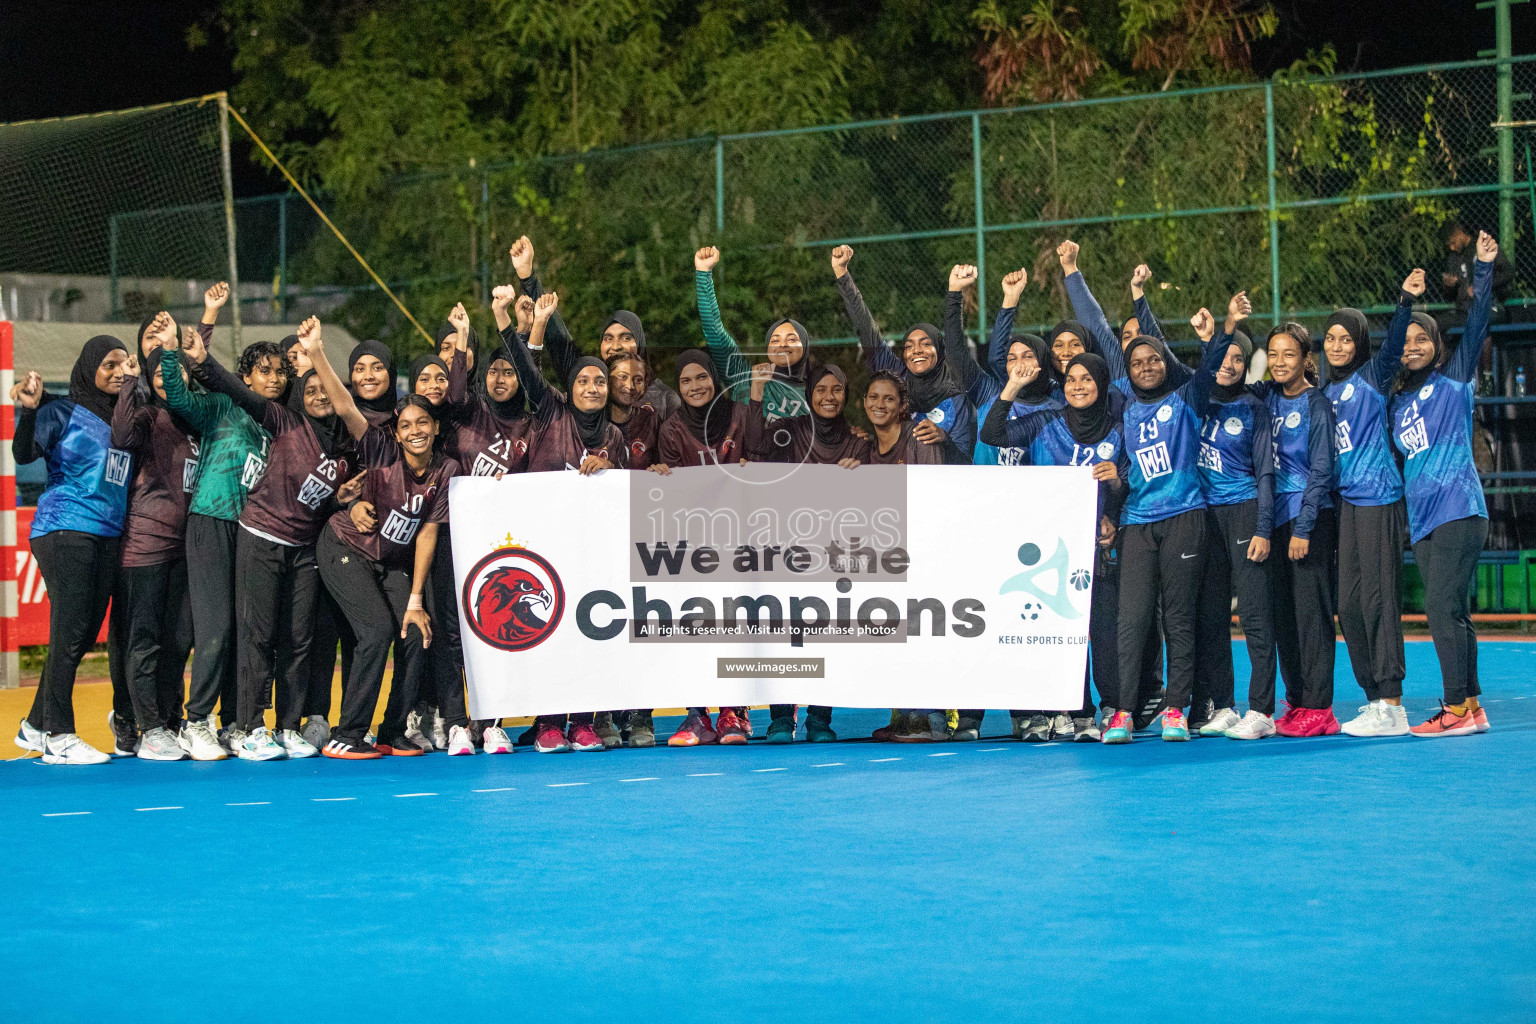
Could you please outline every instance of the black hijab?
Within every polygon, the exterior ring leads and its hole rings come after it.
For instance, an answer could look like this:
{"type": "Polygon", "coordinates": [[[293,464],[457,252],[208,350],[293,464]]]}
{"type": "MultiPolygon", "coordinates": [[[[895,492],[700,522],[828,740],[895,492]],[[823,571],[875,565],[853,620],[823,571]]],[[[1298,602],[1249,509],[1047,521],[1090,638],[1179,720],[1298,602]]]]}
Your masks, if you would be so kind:
{"type": "Polygon", "coordinates": [[[1143,402],[1156,402],[1176,390],[1176,383],[1172,373],[1168,372],[1176,361],[1164,342],[1147,335],[1138,335],[1125,348],[1125,362],[1133,393],[1137,400],[1143,402]],[[1136,385],[1129,375],[1129,368],[1134,351],[1141,346],[1151,347],[1161,356],[1165,365],[1164,379],[1154,388],[1144,389],[1136,385]]]}
{"type": "Polygon", "coordinates": [[[827,364],[806,375],[805,396],[811,411],[811,421],[813,428],[813,450],[818,453],[818,458],[825,460],[839,453],[851,435],[851,429],[843,413],[831,418],[822,417],[816,409],[813,399],[814,388],[826,377],[831,376],[844,386],[846,395],[848,380],[846,373],[835,364],[827,364]]]}
{"type": "Polygon", "coordinates": [[[1370,359],[1370,338],[1368,321],[1363,313],[1358,309],[1346,307],[1337,310],[1329,317],[1317,342],[1318,348],[1325,371],[1327,384],[1344,381],[1360,369],[1370,359]],[[1328,330],[1334,326],[1342,326],[1354,341],[1354,353],[1349,363],[1341,367],[1335,367],[1328,361],[1323,343],[1328,330]]]}
{"type": "Polygon", "coordinates": [[[291,334],[284,337],[277,342],[279,350],[279,356],[283,361],[286,373],[286,379],[283,391],[276,400],[287,407],[293,391],[295,379],[297,375],[296,370],[288,356],[294,345],[298,344],[299,340],[297,334],[291,334]]]}
{"type": "Polygon", "coordinates": [[[1046,401],[1051,395],[1053,380],[1051,355],[1045,340],[1036,335],[1015,333],[1010,338],[1010,351],[1013,344],[1024,344],[1035,354],[1040,370],[1035,379],[1019,390],[1014,402],[1033,405],[1046,401]]]}
{"type": "Polygon", "coordinates": [[[616,323],[622,326],[634,336],[637,354],[644,358],[647,348],[645,332],[641,321],[637,314],[627,310],[617,310],[609,318],[604,327],[604,332],[611,326],[616,323]]]}
{"type": "Polygon", "coordinates": [[[313,416],[306,409],[303,398],[308,379],[317,372],[312,367],[294,383],[287,400],[287,407],[291,412],[303,417],[310,425],[324,453],[329,457],[350,444],[350,435],[345,425],[335,413],[322,417],[313,416]]]}
{"type": "Polygon", "coordinates": [[[1236,345],[1240,350],[1244,363],[1244,376],[1231,385],[1212,384],[1211,393],[1213,400],[1221,404],[1230,403],[1247,391],[1246,373],[1251,361],[1253,346],[1251,338],[1244,332],[1238,330],[1233,332],[1229,345],[1236,345]]]}
{"type": "Polygon", "coordinates": [[[1096,352],[1097,347],[1092,336],[1081,322],[1075,320],[1067,319],[1059,322],[1052,328],[1045,338],[1046,348],[1049,358],[1042,366],[1051,380],[1061,383],[1065,381],[1065,371],[1057,371],[1053,353],[1054,343],[1061,334],[1070,333],[1078,337],[1084,347],[1085,352],[1096,352]]]}
{"type": "Polygon", "coordinates": [[[117,398],[97,388],[96,375],[101,363],[112,350],[119,349],[128,352],[125,345],[117,338],[107,335],[99,335],[89,339],[83,347],[71,371],[69,387],[69,396],[75,403],[91,412],[108,424],[111,423],[117,398]]]}
{"type": "Polygon", "coordinates": [[[527,413],[527,405],[524,391],[519,380],[517,390],[510,399],[499,401],[490,395],[486,381],[491,364],[499,359],[512,365],[503,346],[497,345],[479,354],[474,372],[474,384],[475,392],[482,396],[495,417],[504,420],[512,420],[527,413]]]}
{"type": "Polygon", "coordinates": [[[1084,445],[1095,445],[1102,441],[1117,422],[1110,409],[1109,372],[1105,360],[1097,354],[1085,352],[1072,357],[1067,367],[1068,372],[1075,366],[1081,366],[1089,372],[1097,387],[1097,399],[1085,409],[1076,409],[1068,403],[1065,409],[1065,422],[1076,443],[1084,445]]]}
{"type": "MultiPolygon", "coordinates": [[[[461,353],[467,358],[473,354],[476,358],[475,366],[469,369],[471,373],[479,372],[480,363],[479,354],[480,340],[477,332],[474,327],[470,326],[467,333],[467,352],[461,353]]],[[[457,333],[457,328],[450,322],[446,320],[440,324],[435,333],[434,339],[440,354],[443,341],[447,338],[457,333]]],[[[411,386],[414,387],[414,378],[411,386]]]]}
{"type": "Polygon", "coordinates": [[[795,330],[802,344],[802,354],[799,360],[786,367],[780,366],[777,362],[773,362],[773,375],[776,380],[798,387],[806,387],[811,353],[811,336],[800,322],[792,318],[781,318],[770,325],[765,335],[765,352],[767,348],[767,342],[781,325],[787,324],[795,330]]]}
{"type": "Polygon", "coordinates": [[[596,357],[585,356],[575,360],[566,381],[567,406],[576,424],[579,437],[587,449],[601,449],[608,424],[606,403],[596,410],[588,412],[579,409],[574,402],[574,383],[579,373],[588,366],[596,367],[607,381],[608,371],[606,364],[596,357]]]}
{"type": "Polygon", "coordinates": [[[697,365],[705,369],[714,384],[715,396],[705,408],[694,408],[684,398],[677,413],[693,438],[707,446],[713,447],[723,441],[728,431],[735,404],[722,386],[721,380],[710,356],[696,348],[683,351],[676,359],[675,367],[679,380],[687,367],[697,365]]]}
{"type": "MultiPolygon", "coordinates": [[[[359,409],[379,413],[394,413],[397,401],[394,356],[389,347],[375,340],[365,340],[355,346],[349,358],[347,384],[359,409]],[[351,383],[353,370],[360,359],[368,355],[376,356],[385,367],[389,380],[386,390],[375,398],[365,400],[351,383]]],[[[412,388],[414,388],[414,377],[412,377],[412,388]]],[[[302,387],[299,394],[302,399],[302,387]]]]}
{"type": "Polygon", "coordinates": [[[1420,370],[1408,370],[1405,365],[1398,377],[1400,391],[1416,391],[1425,383],[1430,375],[1438,369],[1444,358],[1445,346],[1436,321],[1426,313],[1414,311],[1411,315],[1411,322],[1421,327],[1432,340],[1434,347],[1434,353],[1429,363],[1420,370]]]}
{"type": "MultiPolygon", "coordinates": [[[[407,394],[417,394],[416,389],[418,378],[425,368],[430,365],[437,365],[447,377],[448,367],[434,351],[419,356],[409,364],[407,379],[407,394]]],[[[446,405],[447,399],[445,392],[444,402],[446,405]]],[[[397,404],[392,411],[398,408],[397,404]]]]}
{"type": "Polygon", "coordinates": [[[912,325],[903,336],[903,343],[917,331],[922,331],[931,339],[935,352],[935,362],[929,369],[921,374],[908,370],[903,371],[907,384],[910,407],[913,412],[925,414],[948,398],[964,393],[965,389],[954,377],[947,365],[942,333],[933,324],[920,322],[912,325]]]}

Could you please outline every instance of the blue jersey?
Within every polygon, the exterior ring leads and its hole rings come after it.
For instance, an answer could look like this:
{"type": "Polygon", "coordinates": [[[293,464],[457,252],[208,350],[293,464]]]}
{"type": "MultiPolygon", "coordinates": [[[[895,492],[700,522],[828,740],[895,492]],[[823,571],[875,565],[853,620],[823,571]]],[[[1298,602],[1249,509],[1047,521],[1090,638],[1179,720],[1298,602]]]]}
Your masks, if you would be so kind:
{"type": "Polygon", "coordinates": [[[1145,524],[1158,522],[1205,506],[1198,467],[1202,425],[1208,410],[1208,398],[1216,373],[1225,357],[1228,344],[1220,334],[1208,351],[1198,372],[1180,387],[1156,401],[1128,400],[1123,411],[1121,430],[1129,450],[1129,495],[1121,516],[1125,524],[1145,524]]]}
{"type": "Polygon", "coordinates": [[[1274,465],[1274,528],[1291,523],[1293,537],[1309,539],[1318,511],[1332,507],[1331,493],[1334,475],[1334,424],[1331,405],[1319,388],[1309,387],[1296,397],[1286,397],[1282,388],[1272,382],[1260,382],[1252,386],[1256,393],[1264,395],[1270,412],[1274,465]]]}
{"type": "Polygon", "coordinates": [[[952,464],[971,464],[976,446],[977,419],[975,411],[967,397],[962,394],[944,399],[926,413],[912,412],[911,417],[914,422],[926,419],[943,429],[947,434],[951,445],[946,445],[945,462],[952,464]]]}
{"type": "MultiPolygon", "coordinates": [[[[132,455],[112,447],[110,424],[85,408],[66,398],[44,404],[36,413],[32,449],[46,461],[49,481],[38,501],[30,535],[33,539],[55,531],[67,530],[107,537],[120,536],[127,508],[128,487],[132,477],[132,455]]],[[[18,452],[18,459],[29,453],[18,452]]]]}
{"type": "Polygon", "coordinates": [[[1474,296],[1460,346],[1442,369],[1434,372],[1414,391],[1399,391],[1390,402],[1390,417],[1394,442],[1404,456],[1404,482],[1411,543],[1416,543],[1444,523],[1470,517],[1487,517],[1486,503],[1472,453],[1473,381],[1488,323],[1492,297],[1492,264],[1476,261],[1473,273],[1474,296]]]}
{"type": "Polygon", "coordinates": [[[1327,385],[1326,393],[1332,405],[1335,421],[1335,447],[1337,458],[1337,489],[1342,498],[1356,506],[1377,506],[1394,503],[1403,496],[1402,477],[1392,453],[1387,420],[1387,393],[1398,371],[1411,311],[1411,296],[1408,302],[1400,301],[1380,351],[1345,380],[1327,385]]]}
{"type": "Polygon", "coordinates": [[[1052,409],[1039,406],[1036,411],[1024,416],[1010,416],[1003,426],[1010,446],[1001,450],[1026,452],[1026,461],[1018,463],[1042,466],[1092,466],[1101,462],[1113,462],[1117,468],[1118,480],[1113,484],[1101,482],[1098,497],[1098,514],[1116,518],[1124,492],[1129,469],[1124,439],[1118,424],[1120,413],[1118,401],[1112,399],[1110,412],[1116,423],[1104,437],[1094,444],[1080,444],[1070,431],[1065,418],[1065,407],[1052,409]]]}
{"type": "MultiPolygon", "coordinates": [[[[1026,447],[998,448],[978,440],[975,442],[972,462],[976,465],[1030,465],[1029,453],[1026,447]]],[[[1016,420],[1041,412],[1057,412],[1065,407],[1064,397],[1054,389],[1052,395],[1042,402],[1033,404],[1013,401],[1009,419],[1016,420]]],[[[977,411],[978,421],[983,420],[995,401],[995,396],[977,411]]]]}
{"type": "Polygon", "coordinates": [[[1270,416],[1267,404],[1252,393],[1245,391],[1232,401],[1224,403],[1211,402],[1202,430],[1199,466],[1202,490],[1208,506],[1223,506],[1258,499],[1258,524],[1254,534],[1263,537],[1269,536],[1273,514],[1273,447],[1271,439],[1270,416]]]}
{"type": "MultiPolygon", "coordinates": [[[[1064,279],[1075,317],[1091,332],[1093,345],[1089,348],[1105,359],[1111,381],[1111,386],[1128,398],[1133,394],[1118,333],[1111,326],[1080,272],[1075,272],[1064,279]]],[[[1142,333],[1166,343],[1166,339],[1148,302],[1144,296],[1134,301],[1135,314],[1142,333]]],[[[1182,363],[1175,362],[1167,367],[1168,379],[1177,386],[1187,383],[1193,372],[1182,363]]]]}

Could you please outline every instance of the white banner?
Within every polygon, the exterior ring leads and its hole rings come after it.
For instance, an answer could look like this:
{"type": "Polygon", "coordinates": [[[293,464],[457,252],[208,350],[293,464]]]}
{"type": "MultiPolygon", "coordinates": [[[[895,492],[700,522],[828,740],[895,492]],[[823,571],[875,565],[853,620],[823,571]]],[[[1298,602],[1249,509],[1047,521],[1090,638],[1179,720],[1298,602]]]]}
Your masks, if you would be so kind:
{"type": "Polygon", "coordinates": [[[1096,486],[1087,467],[769,466],[680,468],[667,478],[646,472],[548,473],[456,478],[450,483],[451,533],[472,718],[620,709],[789,703],[866,707],[1077,709],[1082,701],[1096,535],[1096,486]]]}

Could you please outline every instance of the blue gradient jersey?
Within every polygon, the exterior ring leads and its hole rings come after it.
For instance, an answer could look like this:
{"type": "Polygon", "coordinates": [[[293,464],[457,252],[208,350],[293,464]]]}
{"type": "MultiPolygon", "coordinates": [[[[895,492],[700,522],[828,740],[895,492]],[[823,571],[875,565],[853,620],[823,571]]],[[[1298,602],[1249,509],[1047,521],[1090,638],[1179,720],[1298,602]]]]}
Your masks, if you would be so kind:
{"type": "Polygon", "coordinates": [[[1277,528],[1291,523],[1293,537],[1308,539],[1319,511],[1333,506],[1331,495],[1335,469],[1333,410],[1325,394],[1318,387],[1309,387],[1296,397],[1287,398],[1280,386],[1270,380],[1249,386],[1253,392],[1264,397],[1270,413],[1274,463],[1274,499],[1273,526],[1277,528]]]}
{"type": "MultiPolygon", "coordinates": [[[[983,443],[978,436],[974,448],[973,465],[1030,465],[1030,456],[1026,446],[999,448],[983,443]]],[[[1034,404],[1013,402],[1009,420],[1018,420],[1039,413],[1060,412],[1065,406],[1064,397],[1054,389],[1052,395],[1043,402],[1034,404]]],[[[983,421],[997,398],[993,397],[977,413],[977,423],[983,421]]]]}
{"type": "Polygon", "coordinates": [[[1411,543],[1418,542],[1444,523],[1470,517],[1488,518],[1487,508],[1472,453],[1473,381],[1489,319],[1492,299],[1492,264],[1476,261],[1473,273],[1474,296],[1460,346],[1441,370],[1434,371],[1416,390],[1398,392],[1389,404],[1394,443],[1404,456],[1404,481],[1411,543]]]}
{"type": "Polygon", "coordinates": [[[1382,346],[1376,355],[1343,381],[1329,384],[1326,391],[1334,412],[1337,465],[1337,489],[1342,498],[1356,506],[1379,506],[1394,503],[1404,495],[1402,477],[1392,453],[1387,420],[1387,396],[1398,371],[1411,312],[1412,296],[1402,295],[1382,346]]]}
{"type": "Polygon", "coordinates": [[[1228,346],[1218,336],[1203,360],[1200,368],[1186,383],[1156,401],[1143,401],[1133,396],[1124,406],[1121,431],[1129,451],[1129,495],[1120,518],[1124,524],[1149,524],[1205,507],[1198,467],[1201,427],[1208,410],[1208,396],[1228,346]]]}
{"type": "Polygon", "coordinates": [[[1202,429],[1199,463],[1201,487],[1208,506],[1223,506],[1257,499],[1257,523],[1254,535],[1267,538],[1272,528],[1274,492],[1273,452],[1269,408],[1263,400],[1246,391],[1229,403],[1211,402],[1202,429]]]}
{"type": "MultiPolygon", "coordinates": [[[[1105,359],[1113,387],[1129,398],[1132,392],[1118,332],[1113,329],[1080,272],[1066,276],[1065,283],[1075,318],[1086,327],[1092,336],[1090,350],[1095,351],[1105,359]]],[[[1143,334],[1167,343],[1157,319],[1144,295],[1134,301],[1134,311],[1143,334]]],[[[1176,362],[1166,368],[1171,380],[1180,387],[1189,381],[1193,372],[1182,363],[1176,362]]]]}
{"type": "Polygon", "coordinates": [[[56,531],[74,531],[113,538],[121,534],[127,506],[128,486],[132,476],[132,455],[111,446],[111,426],[92,412],[65,398],[45,403],[36,413],[32,449],[47,461],[48,483],[39,499],[29,535],[34,538],[56,531]]]}
{"type": "Polygon", "coordinates": [[[1092,445],[1079,444],[1069,430],[1062,410],[1036,413],[1024,417],[1011,419],[1008,424],[1009,441],[1015,446],[1004,450],[1028,449],[1028,464],[1039,466],[1092,466],[1100,462],[1112,462],[1116,465],[1121,485],[1114,488],[1100,484],[1098,500],[1098,514],[1116,518],[1119,502],[1116,496],[1123,497],[1123,487],[1128,475],[1129,463],[1123,437],[1118,427],[1111,429],[1103,439],[1092,445]]]}

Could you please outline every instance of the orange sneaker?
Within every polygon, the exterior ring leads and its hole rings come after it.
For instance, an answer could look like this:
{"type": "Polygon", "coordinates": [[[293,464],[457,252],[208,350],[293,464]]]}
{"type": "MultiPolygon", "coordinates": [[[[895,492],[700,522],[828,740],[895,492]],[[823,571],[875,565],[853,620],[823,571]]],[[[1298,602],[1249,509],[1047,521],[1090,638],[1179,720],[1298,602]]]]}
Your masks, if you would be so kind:
{"type": "Polygon", "coordinates": [[[1487,716],[1483,707],[1479,706],[1473,711],[1473,719],[1477,733],[1485,733],[1491,729],[1487,716]]]}
{"type": "Polygon", "coordinates": [[[722,708],[717,717],[715,727],[719,743],[723,745],[743,745],[747,743],[749,734],[748,729],[734,708],[722,708]]]}
{"type": "Polygon", "coordinates": [[[1463,714],[1458,715],[1442,703],[1440,711],[1421,724],[1413,727],[1409,730],[1412,735],[1422,737],[1440,737],[1472,734],[1477,731],[1474,715],[1470,710],[1463,714]]]}

